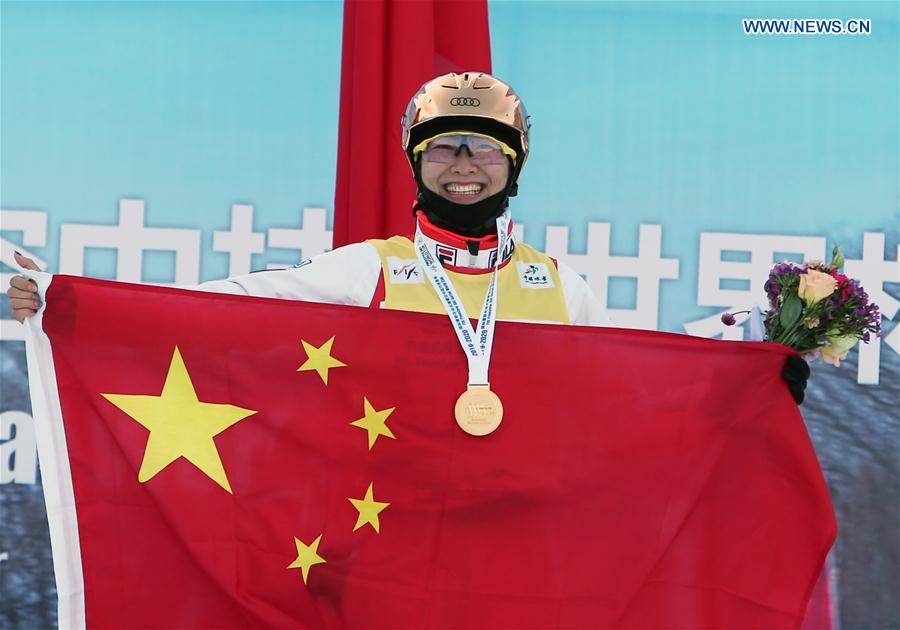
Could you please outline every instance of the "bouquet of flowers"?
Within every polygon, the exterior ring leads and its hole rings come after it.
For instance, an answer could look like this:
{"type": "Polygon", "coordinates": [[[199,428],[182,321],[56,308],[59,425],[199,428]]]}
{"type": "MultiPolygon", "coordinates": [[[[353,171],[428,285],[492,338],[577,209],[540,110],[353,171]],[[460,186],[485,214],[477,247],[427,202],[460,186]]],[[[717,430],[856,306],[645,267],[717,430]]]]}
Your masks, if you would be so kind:
{"type": "MultiPolygon", "coordinates": [[[[881,316],[877,305],[869,302],[868,295],[858,282],[837,271],[844,259],[837,245],[833,249],[831,261],[827,266],[820,261],[810,261],[800,265],[790,261],[780,262],[774,266],[765,285],[770,308],[766,313],[764,322],[768,340],[781,343],[797,350],[808,360],[820,358],[827,363],[838,366],[860,339],[867,343],[872,335],[881,336],[880,320],[881,316]]],[[[725,313],[722,317],[723,324],[732,325],[736,322],[732,313],[725,313]]]]}

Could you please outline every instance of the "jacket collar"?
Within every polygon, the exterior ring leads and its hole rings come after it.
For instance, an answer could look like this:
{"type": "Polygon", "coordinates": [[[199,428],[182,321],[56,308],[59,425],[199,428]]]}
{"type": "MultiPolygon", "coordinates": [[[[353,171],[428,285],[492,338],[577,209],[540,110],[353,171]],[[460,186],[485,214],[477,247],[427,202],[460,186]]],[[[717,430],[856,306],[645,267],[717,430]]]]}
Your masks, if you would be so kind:
{"type": "MultiPolygon", "coordinates": [[[[446,268],[456,271],[472,273],[492,271],[497,260],[498,236],[493,234],[478,238],[462,236],[436,226],[430,222],[423,212],[419,210],[416,214],[419,227],[429,248],[446,268]]],[[[512,234],[512,219],[509,223],[509,236],[500,262],[501,266],[508,261],[515,249],[515,240],[512,234]]]]}

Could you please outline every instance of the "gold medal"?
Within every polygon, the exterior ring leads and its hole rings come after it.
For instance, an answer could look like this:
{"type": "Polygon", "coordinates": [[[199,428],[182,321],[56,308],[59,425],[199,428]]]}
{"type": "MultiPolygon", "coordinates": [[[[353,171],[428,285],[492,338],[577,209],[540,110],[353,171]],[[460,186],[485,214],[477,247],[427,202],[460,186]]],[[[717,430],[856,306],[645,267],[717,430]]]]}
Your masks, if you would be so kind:
{"type": "Polygon", "coordinates": [[[455,406],[455,415],[457,423],[467,433],[474,436],[482,436],[490,434],[500,425],[503,415],[503,405],[498,396],[490,389],[489,385],[468,385],[466,390],[458,399],[455,406]]]}

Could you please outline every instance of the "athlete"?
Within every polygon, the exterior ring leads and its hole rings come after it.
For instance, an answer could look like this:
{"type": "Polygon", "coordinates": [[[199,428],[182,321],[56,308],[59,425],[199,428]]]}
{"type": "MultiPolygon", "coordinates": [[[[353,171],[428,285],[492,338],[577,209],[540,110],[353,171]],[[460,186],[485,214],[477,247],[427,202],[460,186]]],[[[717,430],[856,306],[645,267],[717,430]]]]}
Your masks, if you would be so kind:
{"type": "MultiPolygon", "coordinates": [[[[442,263],[470,318],[478,318],[495,267],[499,265],[497,319],[580,324],[607,324],[606,313],[581,277],[568,267],[511,238],[501,252],[495,221],[503,215],[507,231],[512,229],[506,213],[509,197],[516,194],[517,180],[529,153],[529,119],[523,104],[510,86],[488,75],[474,72],[444,75],[424,84],[412,99],[402,120],[402,144],[419,190],[414,208],[418,238],[427,245],[429,254],[442,263]]],[[[292,270],[258,273],[200,285],[203,289],[380,308],[436,313],[446,312],[424,273],[411,238],[397,237],[349,245],[317,257],[292,270]]]]}

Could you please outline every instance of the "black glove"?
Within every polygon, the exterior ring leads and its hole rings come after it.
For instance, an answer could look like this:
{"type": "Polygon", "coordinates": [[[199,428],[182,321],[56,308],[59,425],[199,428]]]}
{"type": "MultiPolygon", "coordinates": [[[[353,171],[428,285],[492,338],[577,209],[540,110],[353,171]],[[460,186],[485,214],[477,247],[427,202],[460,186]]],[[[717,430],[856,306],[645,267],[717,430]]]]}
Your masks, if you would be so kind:
{"type": "Polygon", "coordinates": [[[782,372],[782,376],[786,383],[795,402],[799,405],[803,402],[808,379],[810,375],[810,368],[806,361],[797,355],[789,355],[786,359],[782,372]]]}

